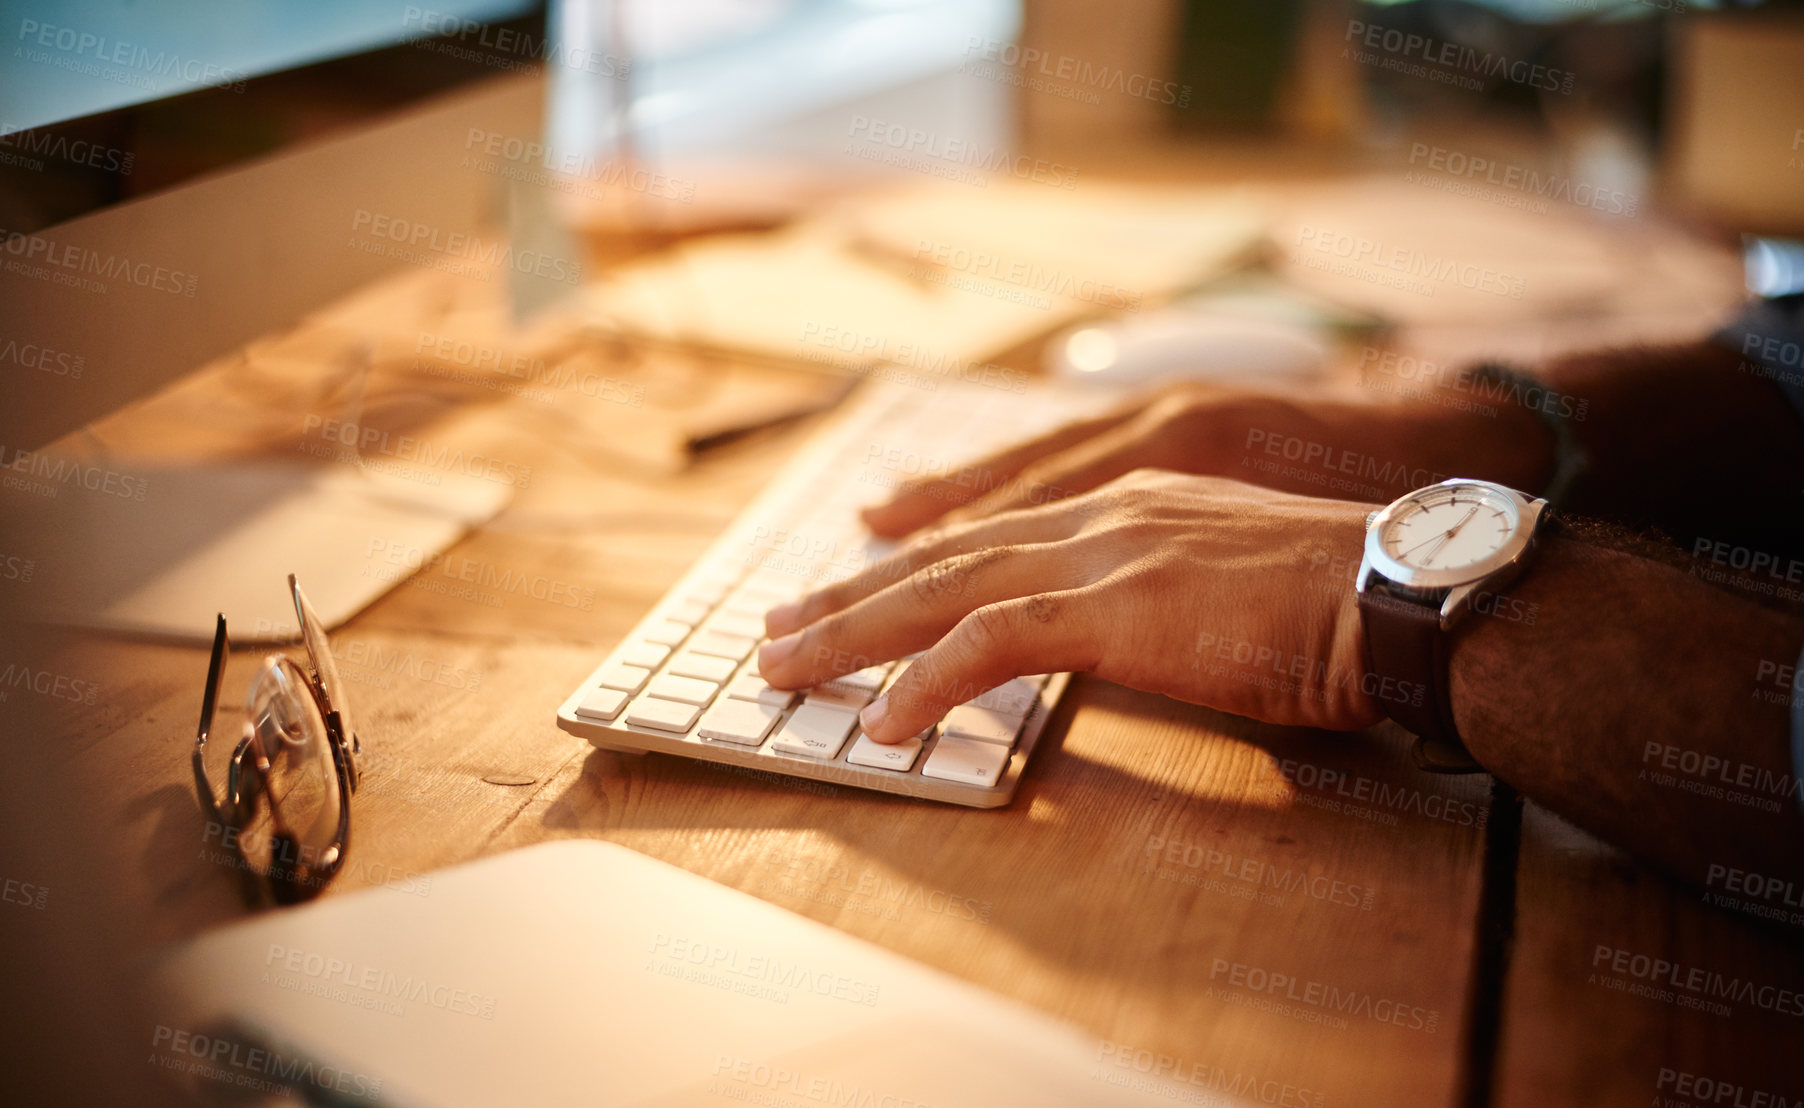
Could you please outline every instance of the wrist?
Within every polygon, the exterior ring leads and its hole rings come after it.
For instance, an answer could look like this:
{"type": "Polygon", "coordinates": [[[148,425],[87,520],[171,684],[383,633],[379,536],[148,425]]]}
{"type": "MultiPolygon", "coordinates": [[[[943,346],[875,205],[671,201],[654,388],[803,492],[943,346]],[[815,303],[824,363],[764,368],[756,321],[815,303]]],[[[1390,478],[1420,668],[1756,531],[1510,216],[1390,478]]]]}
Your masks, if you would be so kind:
{"type": "Polygon", "coordinates": [[[1357,680],[1349,682],[1350,726],[1360,728],[1376,725],[1390,717],[1383,700],[1387,694],[1397,695],[1395,684],[1379,672],[1373,661],[1366,635],[1364,619],[1356,594],[1349,581],[1335,619],[1334,651],[1335,657],[1348,659],[1351,667],[1344,671],[1356,675],[1357,680]]]}
{"type": "Polygon", "coordinates": [[[1462,744],[1451,698],[1450,656],[1457,627],[1474,616],[1490,615],[1509,599],[1504,595],[1531,559],[1546,504],[1499,483],[1460,477],[1417,490],[1374,514],[1367,530],[1356,589],[1372,669],[1409,696],[1386,700],[1385,713],[1419,739],[1411,752],[1418,767],[1443,772],[1469,772],[1478,767],[1462,744]]]}

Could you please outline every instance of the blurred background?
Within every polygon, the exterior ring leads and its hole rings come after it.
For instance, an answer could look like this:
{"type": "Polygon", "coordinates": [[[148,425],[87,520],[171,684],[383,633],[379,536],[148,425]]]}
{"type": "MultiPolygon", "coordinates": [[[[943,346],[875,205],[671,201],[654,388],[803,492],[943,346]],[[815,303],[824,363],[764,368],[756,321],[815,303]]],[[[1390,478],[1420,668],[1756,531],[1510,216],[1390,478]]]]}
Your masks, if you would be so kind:
{"type": "MultiPolygon", "coordinates": [[[[501,73],[560,50],[578,63],[551,66],[555,135],[562,153],[605,158],[622,137],[636,137],[643,153],[679,161],[706,152],[821,171],[859,169],[839,126],[808,137],[807,116],[905,86],[912,95],[874,99],[894,123],[957,119],[957,140],[998,143],[1101,174],[1225,142],[1294,151],[1299,162],[1381,166],[1407,160],[1414,137],[1441,132],[1503,155],[1534,151],[1539,166],[1751,230],[1796,229],[1803,85],[1798,78],[1804,5],[1778,0],[1147,0],[1105,5],[1076,0],[983,0],[962,6],[923,0],[620,0],[556,0],[546,18],[555,46],[494,45],[455,30],[464,19],[517,28],[534,45],[533,4],[313,5],[303,14],[235,5],[231,20],[213,21],[214,5],[191,3],[195,18],[119,29],[139,43],[162,37],[259,75],[359,45],[439,36],[445,49],[390,50],[291,72],[287,80],[214,95],[178,87],[152,111],[123,116],[98,111],[133,99],[129,85],[85,79],[67,69],[14,63],[3,74],[9,132],[82,116],[69,132],[137,156],[124,175],[114,166],[50,165],[0,191],[0,226],[24,231],[101,202],[145,194],[255,151],[274,150],[357,119],[365,108],[442,88],[476,65],[501,73]],[[934,49],[935,25],[964,49],[949,67],[934,49]],[[906,15],[913,38],[884,35],[906,15]],[[631,121],[617,120],[622,98],[635,99],[631,121]],[[286,42],[290,57],[261,46],[286,42]]],[[[92,0],[49,5],[12,0],[5,7],[48,24],[111,27],[125,8],[92,0]]]]}

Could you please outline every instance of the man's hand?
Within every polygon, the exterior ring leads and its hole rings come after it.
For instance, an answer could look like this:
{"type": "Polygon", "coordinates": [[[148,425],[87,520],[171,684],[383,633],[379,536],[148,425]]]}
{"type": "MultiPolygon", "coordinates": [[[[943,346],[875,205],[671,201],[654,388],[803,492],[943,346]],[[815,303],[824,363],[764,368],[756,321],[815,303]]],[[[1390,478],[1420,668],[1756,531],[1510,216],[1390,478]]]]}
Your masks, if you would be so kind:
{"type": "Polygon", "coordinates": [[[924,651],[890,689],[860,716],[867,734],[877,742],[900,742],[938,721],[950,708],[1022,674],[1087,670],[1117,683],[1280,724],[1352,730],[1380,720],[1379,690],[1367,672],[1361,624],[1351,585],[1369,506],[1278,492],[1230,480],[1142,469],[1090,493],[1035,508],[952,524],[916,538],[896,554],[850,579],[769,612],[759,666],[767,682],[782,688],[805,688],[880,661],[924,651]]]}
{"type": "Polygon", "coordinates": [[[1354,387],[1316,390],[1305,398],[1186,383],[1097,418],[1081,421],[964,466],[954,473],[908,482],[887,502],[864,511],[864,521],[879,537],[896,538],[939,520],[958,522],[1085,492],[1138,468],[1161,468],[1187,473],[1223,475],[1297,493],[1366,499],[1380,504],[1449,476],[1481,477],[1519,488],[1540,488],[1552,474],[1552,439],[1530,413],[1514,406],[1483,418],[1459,406],[1405,401],[1354,387]]]}

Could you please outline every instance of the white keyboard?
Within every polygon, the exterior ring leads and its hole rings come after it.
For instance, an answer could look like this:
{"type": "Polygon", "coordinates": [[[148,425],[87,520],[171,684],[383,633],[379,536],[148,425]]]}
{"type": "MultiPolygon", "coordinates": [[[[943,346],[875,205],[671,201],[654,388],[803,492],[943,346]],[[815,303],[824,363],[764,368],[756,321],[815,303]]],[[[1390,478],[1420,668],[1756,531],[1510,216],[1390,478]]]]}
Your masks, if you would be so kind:
{"type": "Polygon", "coordinates": [[[887,499],[895,485],[916,475],[954,470],[959,463],[1096,410],[1104,402],[1097,391],[1042,388],[1019,393],[943,380],[936,391],[867,381],[848,409],[816,437],[558,709],[558,726],[605,749],[662,753],[975,807],[999,807],[1011,801],[1024,767],[1069,677],[1065,674],[1017,678],[950,712],[942,723],[900,745],[877,745],[861,733],[856,714],[904,670],[910,659],[872,666],[798,694],[769,687],[759,677],[755,652],[764,640],[763,615],[772,606],[851,575],[888,554],[893,545],[872,538],[856,519],[859,507],[887,499]]]}

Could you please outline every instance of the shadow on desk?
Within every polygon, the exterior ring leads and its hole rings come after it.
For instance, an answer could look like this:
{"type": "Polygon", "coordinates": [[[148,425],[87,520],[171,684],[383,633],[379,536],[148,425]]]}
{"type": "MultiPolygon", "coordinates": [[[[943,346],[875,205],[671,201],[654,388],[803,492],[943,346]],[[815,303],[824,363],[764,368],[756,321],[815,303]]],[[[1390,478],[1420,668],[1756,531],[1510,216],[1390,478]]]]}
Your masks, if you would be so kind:
{"type": "MultiPolygon", "coordinates": [[[[1295,1038],[1322,1052],[1324,1075],[1376,1046],[1371,1037],[1440,1050],[1452,1047],[1466,987],[1489,779],[1424,775],[1408,762],[1406,736],[1391,726],[1351,735],[1281,728],[1080,677],[1062,700],[1010,806],[975,810],[664,757],[591,752],[542,812],[542,832],[611,838],[1093,1026],[1169,1044],[1171,1028],[1134,1030],[1142,1016],[1175,1015],[1187,1043],[1237,1043],[1266,1059],[1312,1057],[1295,1038]],[[1392,999],[1415,1027],[1336,1018],[1320,1024],[1247,1013],[1258,992],[1244,987],[1251,969],[1392,999]]],[[[1450,1078],[1433,1064],[1397,1087],[1400,1093],[1450,1078]]]]}

